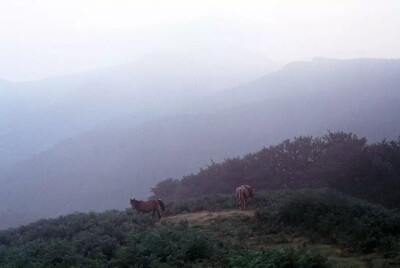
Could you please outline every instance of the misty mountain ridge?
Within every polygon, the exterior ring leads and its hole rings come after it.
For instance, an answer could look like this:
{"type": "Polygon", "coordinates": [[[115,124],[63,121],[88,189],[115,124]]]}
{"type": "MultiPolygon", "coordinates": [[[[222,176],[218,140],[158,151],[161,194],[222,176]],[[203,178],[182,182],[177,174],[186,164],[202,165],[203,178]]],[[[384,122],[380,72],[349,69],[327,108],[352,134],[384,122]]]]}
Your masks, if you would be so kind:
{"type": "Polygon", "coordinates": [[[160,54],[144,58],[135,62],[118,66],[77,74],[54,77],[36,81],[0,84],[0,112],[2,116],[0,126],[0,168],[15,163],[35,153],[40,152],[67,138],[73,137],[100,125],[106,125],[111,121],[124,117],[129,118],[128,122],[124,121],[118,125],[126,123],[133,125],[148,120],[172,114],[183,104],[227,87],[252,79],[274,67],[274,63],[260,58],[256,61],[254,57],[247,60],[240,58],[233,61],[241,60],[241,65],[223,62],[225,58],[213,59],[186,58],[185,54],[167,55],[160,54]]]}
{"type": "MultiPolygon", "coordinates": [[[[2,206],[1,211],[14,211],[18,213],[28,211],[36,213],[36,218],[58,215],[77,210],[98,210],[127,207],[128,197],[146,198],[150,192],[150,188],[158,182],[169,177],[179,178],[209,164],[211,159],[217,161],[255,151],[288,138],[303,135],[323,135],[328,130],[350,131],[367,138],[372,142],[385,138],[396,139],[400,132],[399,84],[400,70],[400,60],[353,60],[343,61],[320,59],[308,63],[302,62],[291,64],[250,84],[226,92],[226,99],[222,99],[219,94],[206,98],[200,111],[195,109],[191,114],[165,117],[139,124],[116,128],[93,130],[81,136],[67,140],[50,149],[7,169],[0,177],[3,187],[0,191],[2,206]],[[232,107],[229,94],[243,94],[243,100],[260,92],[257,102],[250,98],[249,102],[232,107]],[[274,91],[272,85],[284,90],[285,94],[272,96],[267,94],[274,91]],[[296,78],[298,83],[294,84],[289,81],[296,78]],[[300,96],[293,93],[308,92],[300,96]],[[373,68],[374,61],[378,67],[373,68]],[[267,84],[262,88],[263,81],[267,84]]],[[[3,227],[16,223],[14,218],[0,223],[3,227]]]]}
{"type": "Polygon", "coordinates": [[[332,95],[351,94],[361,94],[366,97],[370,94],[374,97],[379,97],[387,98],[386,94],[393,95],[397,98],[400,94],[399,90],[395,91],[392,90],[400,80],[398,75],[400,71],[400,60],[396,59],[356,59],[344,60],[323,58],[315,58],[311,61],[300,61],[289,63],[279,70],[265,75],[261,78],[249,83],[238,86],[232,89],[225,90],[203,98],[192,103],[186,107],[185,112],[206,112],[219,110],[261,100],[274,99],[279,99],[283,97],[292,97],[308,95],[319,92],[322,94],[332,95]],[[375,89],[380,86],[380,90],[375,89]]]}

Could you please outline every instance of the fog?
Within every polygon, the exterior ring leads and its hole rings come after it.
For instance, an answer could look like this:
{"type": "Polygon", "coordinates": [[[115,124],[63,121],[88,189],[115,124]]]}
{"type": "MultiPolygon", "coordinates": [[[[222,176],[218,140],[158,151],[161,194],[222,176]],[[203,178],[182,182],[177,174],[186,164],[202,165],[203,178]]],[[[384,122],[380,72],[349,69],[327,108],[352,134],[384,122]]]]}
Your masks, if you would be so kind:
{"type": "MultiPolygon", "coordinates": [[[[195,178],[195,174],[212,164],[249,154],[296,136],[321,136],[330,131],[350,132],[367,139],[369,144],[385,139],[394,140],[400,135],[400,22],[399,1],[136,1],[0,1],[0,229],[25,223],[44,217],[52,217],[70,212],[126,208],[130,197],[148,198],[157,184],[168,178],[195,178]]],[[[183,186],[180,194],[190,196],[189,187],[183,186]]],[[[261,169],[256,175],[268,179],[261,169]]],[[[232,186],[229,181],[223,191],[232,186]]],[[[259,185],[270,185],[270,180],[259,185]]]]}
{"type": "Polygon", "coordinates": [[[212,63],[215,55],[224,55],[234,65],[240,65],[241,54],[250,52],[282,64],[297,60],[309,60],[314,57],[347,58],[367,57],[382,58],[398,58],[400,43],[399,17],[400,5],[398,1],[353,1],[240,1],[172,1],[54,1],[2,0],[0,11],[0,79],[15,81],[35,80],[51,76],[80,72],[125,63],[158,53],[174,53],[181,52],[198,57],[208,58],[212,63]]]}

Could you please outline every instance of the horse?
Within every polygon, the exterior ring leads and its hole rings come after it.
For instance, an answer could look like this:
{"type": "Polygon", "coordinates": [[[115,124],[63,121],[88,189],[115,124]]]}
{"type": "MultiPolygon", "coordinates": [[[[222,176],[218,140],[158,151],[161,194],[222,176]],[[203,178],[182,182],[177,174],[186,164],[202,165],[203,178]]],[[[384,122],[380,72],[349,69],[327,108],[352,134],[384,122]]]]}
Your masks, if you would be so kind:
{"type": "Polygon", "coordinates": [[[243,210],[244,209],[246,209],[246,200],[251,197],[253,197],[253,195],[254,191],[252,187],[248,185],[241,185],[241,186],[236,188],[236,196],[239,202],[239,208],[243,210]]]}
{"type": "Polygon", "coordinates": [[[147,213],[153,211],[153,213],[152,217],[153,219],[156,211],[160,220],[161,219],[160,212],[159,214],[158,206],[160,206],[162,211],[164,212],[165,210],[165,206],[162,200],[160,199],[151,199],[147,201],[141,201],[133,199],[130,199],[130,204],[133,209],[136,209],[137,212],[147,213]]]}

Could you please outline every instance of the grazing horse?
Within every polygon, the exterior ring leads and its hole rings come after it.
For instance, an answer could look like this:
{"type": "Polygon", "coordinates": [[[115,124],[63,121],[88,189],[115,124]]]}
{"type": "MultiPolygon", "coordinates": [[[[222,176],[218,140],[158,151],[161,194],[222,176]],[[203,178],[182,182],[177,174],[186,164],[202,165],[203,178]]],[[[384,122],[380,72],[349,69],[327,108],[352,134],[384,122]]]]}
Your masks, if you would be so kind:
{"type": "Polygon", "coordinates": [[[158,208],[159,205],[164,213],[165,209],[165,206],[162,200],[160,199],[151,199],[147,201],[141,201],[133,199],[130,199],[130,204],[132,208],[136,209],[137,212],[141,212],[146,213],[153,211],[153,213],[152,217],[154,218],[155,213],[156,211],[160,220],[161,217],[158,208]]]}
{"type": "Polygon", "coordinates": [[[243,210],[244,209],[246,209],[246,201],[249,197],[253,197],[253,193],[254,191],[252,187],[248,185],[241,185],[241,186],[236,188],[236,196],[239,202],[239,208],[243,210]]]}

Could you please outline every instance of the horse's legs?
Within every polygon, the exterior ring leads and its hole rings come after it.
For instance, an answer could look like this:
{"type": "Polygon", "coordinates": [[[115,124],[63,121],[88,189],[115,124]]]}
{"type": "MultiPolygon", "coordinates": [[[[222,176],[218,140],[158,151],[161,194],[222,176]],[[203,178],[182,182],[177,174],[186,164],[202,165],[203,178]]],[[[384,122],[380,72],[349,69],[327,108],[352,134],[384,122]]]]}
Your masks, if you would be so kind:
{"type": "Polygon", "coordinates": [[[241,203],[241,209],[244,210],[245,208],[245,201],[244,196],[242,190],[240,195],[241,203]]]}
{"type": "Polygon", "coordinates": [[[158,208],[156,208],[156,211],[158,215],[159,219],[161,219],[161,218],[158,208]]]}
{"type": "Polygon", "coordinates": [[[240,193],[237,191],[236,190],[236,194],[239,205],[239,209],[241,209],[241,200],[240,193]]]}
{"type": "Polygon", "coordinates": [[[246,207],[246,204],[245,199],[242,193],[241,198],[241,207],[243,211],[246,207]]]}
{"type": "Polygon", "coordinates": [[[155,209],[153,209],[152,219],[154,219],[155,211],[155,209]]]}

